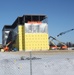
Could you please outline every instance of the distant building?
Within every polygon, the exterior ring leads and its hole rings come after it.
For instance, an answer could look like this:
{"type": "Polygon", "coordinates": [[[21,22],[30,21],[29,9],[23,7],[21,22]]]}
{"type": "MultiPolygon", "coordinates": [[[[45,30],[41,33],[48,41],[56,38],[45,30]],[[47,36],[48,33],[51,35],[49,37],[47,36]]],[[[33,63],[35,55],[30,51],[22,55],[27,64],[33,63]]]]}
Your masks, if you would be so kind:
{"type": "MultiPolygon", "coordinates": [[[[38,51],[43,50],[48,50],[49,48],[48,34],[48,30],[47,17],[46,15],[23,15],[22,17],[18,17],[15,21],[10,27],[8,31],[9,31],[6,39],[5,36],[4,31],[3,34],[3,45],[7,44],[5,43],[8,42],[7,43],[11,41],[12,41],[11,47],[15,47],[16,48],[20,51],[24,50],[27,51],[31,51],[29,50],[35,51],[36,49],[36,51],[40,50],[38,51]],[[6,41],[4,41],[5,39],[6,41]]],[[[5,28],[6,29],[4,26],[3,30],[3,32],[5,28]]]]}

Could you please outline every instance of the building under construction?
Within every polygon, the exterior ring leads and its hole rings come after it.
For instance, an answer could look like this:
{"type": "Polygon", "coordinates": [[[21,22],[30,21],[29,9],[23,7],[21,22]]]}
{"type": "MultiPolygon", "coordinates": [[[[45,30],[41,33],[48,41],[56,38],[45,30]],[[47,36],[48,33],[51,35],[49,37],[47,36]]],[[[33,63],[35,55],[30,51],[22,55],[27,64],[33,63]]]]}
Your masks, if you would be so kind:
{"type": "Polygon", "coordinates": [[[15,48],[18,49],[20,51],[24,51],[22,50],[28,51],[32,50],[35,51],[36,50],[37,51],[48,50],[49,48],[48,34],[48,30],[47,17],[46,15],[23,15],[22,17],[18,17],[12,25],[7,25],[3,27],[2,34],[2,45],[4,46],[10,42],[11,40],[11,43],[7,46],[11,49],[15,48]]]}

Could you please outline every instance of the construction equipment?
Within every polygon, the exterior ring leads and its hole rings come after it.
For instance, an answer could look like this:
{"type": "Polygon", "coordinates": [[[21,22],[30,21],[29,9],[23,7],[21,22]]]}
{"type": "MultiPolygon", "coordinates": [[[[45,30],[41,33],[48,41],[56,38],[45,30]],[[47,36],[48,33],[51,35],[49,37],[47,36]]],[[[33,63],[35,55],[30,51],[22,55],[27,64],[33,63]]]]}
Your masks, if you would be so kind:
{"type": "Polygon", "coordinates": [[[9,42],[3,47],[4,51],[9,51],[9,45],[10,45],[12,41],[9,42]]]}
{"type": "Polygon", "coordinates": [[[56,40],[58,42],[62,45],[60,49],[63,49],[64,50],[68,48],[66,45],[55,38],[51,36],[48,38],[52,38],[52,40],[56,40]]]}
{"type": "Polygon", "coordinates": [[[52,41],[50,39],[50,49],[55,50],[57,49],[57,45],[52,41]]]}
{"type": "Polygon", "coordinates": [[[70,30],[65,31],[58,34],[57,37],[58,37],[66,33],[74,30],[74,29],[70,29],[70,30]]]}

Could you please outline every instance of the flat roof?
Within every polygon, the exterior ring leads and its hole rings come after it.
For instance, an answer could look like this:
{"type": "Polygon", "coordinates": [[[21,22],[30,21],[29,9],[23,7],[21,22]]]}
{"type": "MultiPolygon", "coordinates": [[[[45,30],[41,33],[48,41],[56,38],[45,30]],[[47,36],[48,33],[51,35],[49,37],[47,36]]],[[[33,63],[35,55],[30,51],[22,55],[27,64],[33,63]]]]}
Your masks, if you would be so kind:
{"type": "Polygon", "coordinates": [[[10,25],[5,25],[2,30],[2,31],[5,30],[12,29],[14,28],[10,25]]]}
{"type": "Polygon", "coordinates": [[[46,18],[48,17],[45,15],[37,15],[33,14],[35,15],[23,15],[22,17],[18,17],[14,22],[12,25],[13,29],[14,28],[18,25],[21,25],[28,22],[29,21],[41,21],[45,19],[46,18]]]}
{"type": "Polygon", "coordinates": [[[48,17],[45,15],[23,15],[25,22],[30,21],[28,20],[33,21],[41,21],[45,19],[46,18],[48,17]]]}

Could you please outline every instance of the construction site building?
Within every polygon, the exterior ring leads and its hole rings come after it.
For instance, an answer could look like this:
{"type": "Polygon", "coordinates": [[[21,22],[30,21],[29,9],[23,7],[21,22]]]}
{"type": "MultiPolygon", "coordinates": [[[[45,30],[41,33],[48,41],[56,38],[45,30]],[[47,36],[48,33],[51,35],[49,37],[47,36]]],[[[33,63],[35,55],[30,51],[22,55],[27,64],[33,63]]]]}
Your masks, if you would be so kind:
{"type": "Polygon", "coordinates": [[[5,25],[2,30],[2,46],[5,46],[7,43],[8,36],[11,30],[12,31],[13,30],[12,26],[9,25],[5,25]]]}
{"type": "MultiPolygon", "coordinates": [[[[18,17],[12,25],[10,26],[12,30],[11,31],[9,30],[10,31],[6,40],[7,43],[11,41],[12,41],[11,47],[13,48],[17,48],[19,51],[24,51],[22,50],[29,51],[35,51],[36,50],[37,51],[48,50],[49,48],[48,33],[48,29],[47,16],[45,15],[23,15],[22,17],[18,17]]],[[[5,34],[2,35],[5,36],[5,34]]],[[[3,39],[4,41],[4,36],[3,39]]],[[[3,44],[4,46],[4,43],[3,44]]]]}

